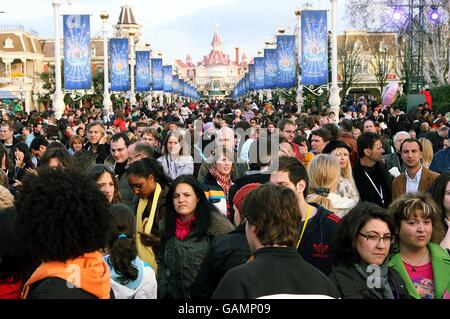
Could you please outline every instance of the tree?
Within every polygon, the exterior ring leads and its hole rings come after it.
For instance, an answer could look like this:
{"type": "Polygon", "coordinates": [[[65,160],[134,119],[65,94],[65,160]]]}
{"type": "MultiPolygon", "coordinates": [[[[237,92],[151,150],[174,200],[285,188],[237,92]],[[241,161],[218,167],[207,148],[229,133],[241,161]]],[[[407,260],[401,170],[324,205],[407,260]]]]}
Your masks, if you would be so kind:
{"type": "MultiPolygon", "coordinates": [[[[424,41],[424,76],[425,80],[430,86],[437,85],[450,84],[450,73],[449,69],[450,61],[450,0],[424,0],[424,23],[423,27],[425,36],[424,41]],[[428,13],[432,5],[438,6],[440,15],[439,21],[430,21],[428,13]]],[[[365,0],[347,0],[347,17],[352,26],[359,29],[363,28],[369,31],[386,31],[397,32],[399,37],[407,35],[408,21],[407,22],[408,0],[386,0],[373,2],[365,0]],[[396,8],[402,9],[404,17],[398,21],[392,18],[393,13],[396,8]]],[[[412,23],[419,23],[415,19],[412,23]]]]}
{"type": "Polygon", "coordinates": [[[395,44],[393,40],[389,38],[385,37],[381,35],[371,35],[367,40],[369,45],[369,49],[371,53],[371,58],[369,64],[372,70],[377,82],[381,92],[382,92],[387,83],[387,79],[388,75],[394,70],[394,64],[393,58],[396,54],[395,49],[395,44]]]}
{"type": "Polygon", "coordinates": [[[353,84],[358,82],[362,79],[361,66],[363,62],[363,51],[353,45],[350,47],[347,43],[347,41],[343,41],[345,42],[344,46],[340,48],[339,53],[339,62],[342,88],[341,95],[345,95],[347,91],[353,84]]]}

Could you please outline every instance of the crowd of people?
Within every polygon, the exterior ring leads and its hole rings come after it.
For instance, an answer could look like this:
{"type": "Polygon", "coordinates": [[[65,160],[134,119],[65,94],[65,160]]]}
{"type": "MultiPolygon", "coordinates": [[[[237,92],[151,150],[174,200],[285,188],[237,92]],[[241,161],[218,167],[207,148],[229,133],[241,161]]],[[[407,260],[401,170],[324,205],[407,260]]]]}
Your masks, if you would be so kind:
{"type": "Polygon", "coordinates": [[[52,111],[26,113],[20,110],[3,110],[0,133],[0,298],[19,299],[73,298],[78,299],[340,298],[347,299],[450,299],[450,151],[449,120],[445,114],[433,112],[426,103],[407,114],[394,107],[386,107],[372,99],[362,98],[345,100],[338,114],[312,109],[300,112],[292,103],[285,104],[225,101],[184,103],[180,101],[161,107],[131,106],[127,103],[111,112],[88,106],[78,109],[67,108],[58,121],[52,111]]]}

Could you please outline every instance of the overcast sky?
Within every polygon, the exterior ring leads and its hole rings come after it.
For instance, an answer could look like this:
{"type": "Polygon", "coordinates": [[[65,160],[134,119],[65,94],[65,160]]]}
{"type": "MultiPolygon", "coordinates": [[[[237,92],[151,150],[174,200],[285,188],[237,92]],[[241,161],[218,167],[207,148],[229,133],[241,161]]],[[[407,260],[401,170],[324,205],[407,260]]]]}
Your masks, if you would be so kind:
{"type": "MultiPolygon", "coordinates": [[[[103,10],[107,10],[110,15],[109,21],[111,25],[117,23],[121,7],[126,4],[133,6],[135,17],[138,23],[142,25],[143,40],[150,43],[153,51],[162,51],[165,65],[179,58],[184,59],[189,52],[192,56],[195,64],[210,52],[212,39],[217,21],[225,53],[230,55],[234,60],[234,48],[239,47],[241,56],[244,51],[249,58],[257,55],[257,51],[263,48],[266,40],[273,38],[280,26],[284,26],[288,32],[296,26],[294,10],[307,1],[295,0],[72,0],[73,4],[69,6],[66,0],[61,0],[61,14],[68,13],[76,13],[91,14],[91,32],[92,36],[100,35],[101,27],[101,20],[98,14],[103,10]]],[[[2,0],[0,6],[0,11],[5,11],[0,17],[0,25],[20,25],[38,32],[41,38],[53,38],[53,13],[52,0],[2,0]]],[[[345,14],[345,0],[338,0],[338,32],[342,33],[348,26],[344,20],[345,14]]],[[[309,3],[315,3],[315,9],[330,10],[330,0],[313,0],[309,3]]],[[[329,14],[329,29],[331,18],[329,14]]]]}

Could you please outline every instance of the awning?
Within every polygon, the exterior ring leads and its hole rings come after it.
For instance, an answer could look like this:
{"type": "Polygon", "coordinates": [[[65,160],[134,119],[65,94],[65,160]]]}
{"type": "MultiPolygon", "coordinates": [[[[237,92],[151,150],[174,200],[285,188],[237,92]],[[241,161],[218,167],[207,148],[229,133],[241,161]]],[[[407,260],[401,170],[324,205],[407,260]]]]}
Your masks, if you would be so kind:
{"type": "Polygon", "coordinates": [[[0,90],[0,99],[18,99],[18,97],[17,97],[9,91],[5,90],[0,90]]]}

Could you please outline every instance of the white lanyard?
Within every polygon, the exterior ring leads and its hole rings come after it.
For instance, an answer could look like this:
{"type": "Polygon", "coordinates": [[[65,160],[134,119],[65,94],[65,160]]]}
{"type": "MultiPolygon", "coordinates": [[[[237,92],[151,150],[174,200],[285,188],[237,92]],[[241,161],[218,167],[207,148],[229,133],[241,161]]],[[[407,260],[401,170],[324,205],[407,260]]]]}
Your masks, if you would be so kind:
{"type": "Polygon", "coordinates": [[[368,178],[373,186],[380,197],[383,205],[385,204],[384,199],[382,187],[381,183],[380,186],[380,190],[378,190],[375,184],[367,172],[365,170],[365,173],[368,178]]]}

